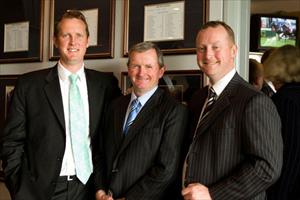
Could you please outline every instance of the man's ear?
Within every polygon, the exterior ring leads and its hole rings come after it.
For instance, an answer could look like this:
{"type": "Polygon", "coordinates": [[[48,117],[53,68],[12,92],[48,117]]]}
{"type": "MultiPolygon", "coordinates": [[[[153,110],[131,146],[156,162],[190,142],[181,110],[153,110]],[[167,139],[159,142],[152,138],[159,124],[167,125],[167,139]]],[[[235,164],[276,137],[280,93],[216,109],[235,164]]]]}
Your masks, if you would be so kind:
{"type": "Polygon", "coordinates": [[[90,41],[90,37],[88,37],[86,48],[90,47],[89,46],[90,41]]]}
{"type": "Polygon", "coordinates": [[[232,55],[234,58],[236,57],[238,48],[237,47],[234,43],[231,49],[232,55]]]}
{"type": "Polygon", "coordinates": [[[58,42],[56,37],[53,37],[52,40],[55,47],[58,48],[58,42]]]}
{"type": "Polygon", "coordinates": [[[164,64],[164,66],[160,68],[160,73],[159,78],[162,78],[164,74],[164,73],[166,70],[166,66],[164,64]]]}

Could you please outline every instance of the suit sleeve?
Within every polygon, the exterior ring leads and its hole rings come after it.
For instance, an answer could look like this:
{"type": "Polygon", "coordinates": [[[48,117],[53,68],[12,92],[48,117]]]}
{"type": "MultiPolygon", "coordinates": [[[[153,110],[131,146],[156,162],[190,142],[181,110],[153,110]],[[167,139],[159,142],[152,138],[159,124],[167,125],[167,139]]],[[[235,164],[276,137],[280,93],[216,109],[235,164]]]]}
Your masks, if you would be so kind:
{"type": "Polygon", "coordinates": [[[25,125],[26,121],[25,109],[26,111],[25,102],[25,92],[22,86],[22,82],[19,80],[13,94],[12,103],[11,102],[10,112],[8,113],[6,125],[3,132],[1,143],[1,155],[3,163],[3,167],[4,171],[6,184],[11,193],[15,193],[13,191],[17,190],[18,176],[20,170],[24,149],[24,145],[26,137],[26,129],[25,125]]]}
{"type": "Polygon", "coordinates": [[[242,138],[242,150],[244,155],[246,156],[243,163],[241,163],[235,171],[228,176],[213,185],[209,186],[209,191],[213,200],[224,199],[249,199],[254,197],[259,193],[265,190],[276,181],[280,174],[282,163],[283,148],[281,134],[281,122],[275,107],[270,98],[261,94],[253,97],[247,104],[243,113],[241,130],[242,138]]]}
{"type": "Polygon", "coordinates": [[[105,126],[107,125],[109,120],[107,118],[109,117],[108,113],[111,113],[109,109],[110,109],[110,105],[104,114],[104,117],[101,123],[100,134],[97,135],[96,143],[94,146],[98,147],[96,148],[94,164],[95,187],[95,191],[102,190],[106,191],[107,189],[107,176],[105,172],[106,172],[107,164],[105,157],[104,147],[105,133],[103,130],[106,130],[105,126]]]}
{"type": "Polygon", "coordinates": [[[104,142],[104,135],[105,125],[108,124],[107,119],[110,107],[110,103],[116,98],[122,95],[120,88],[118,86],[118,81],[114,76],[110,76],[110,80],[106,89],[105,98],[102,115],[103,116],[101,120],[99,129],[97,133],[98,133],[95,140],[95,144],[93,145],[94,163],[94,175],[95,189],[96,191],[101,189],[104,190],[106,189],[106,178],[105,169],[106,167],[105,162],[103,140],[104,142]]]}
{"type": "Polygon", "coordinates": [[[161,142],[160,148],[155,161],[153,167],[149,169],[148,173],[137,182],[128,192],[125,196],[126,200],[145,199],[143,200],[161,199],[166,189],[170,184],[176,177],[179,164],[180,156],[180,150],[183,138],[186,128],[187,120],[188,116],[186,107],[180,105],[173,109],[167,114],[162,110],[162,113],[166,114],[166,120],[163,129],[163,138],[161,142]]]}

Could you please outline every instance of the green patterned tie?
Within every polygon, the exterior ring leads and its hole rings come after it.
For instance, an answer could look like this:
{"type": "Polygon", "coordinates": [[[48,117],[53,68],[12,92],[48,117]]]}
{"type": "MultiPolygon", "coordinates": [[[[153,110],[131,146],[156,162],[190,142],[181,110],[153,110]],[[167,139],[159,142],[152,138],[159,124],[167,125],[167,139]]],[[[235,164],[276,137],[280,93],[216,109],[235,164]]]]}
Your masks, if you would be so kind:
{"type": "Polygon", "coordinates": [[[70,82],[69,99],[69,115],[70,129],[71,141],[74,159],[76,171],[76,175],[80,181],[84,184],[87,182],[92,172],[91,160],[89,152],[89,140],[87,132],[87,123],[85,117],[83,104],[78,86],[77,86],[76,82],[78,79],[78,75],[72,73],[69,77],[70,82]]]}

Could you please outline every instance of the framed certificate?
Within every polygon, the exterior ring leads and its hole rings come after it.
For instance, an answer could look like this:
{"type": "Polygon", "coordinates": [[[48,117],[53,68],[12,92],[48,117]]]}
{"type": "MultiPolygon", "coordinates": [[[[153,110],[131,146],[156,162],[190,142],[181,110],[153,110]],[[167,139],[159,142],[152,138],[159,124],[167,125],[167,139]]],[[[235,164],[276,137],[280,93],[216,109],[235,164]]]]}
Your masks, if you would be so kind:
{"type": "Polygon", "coordinates": [[[54,23],[62,16],[65,11],[72,9],[80,10],[85,16],[89,27],[90,37],[90,44],[85,55],[85,59],[104,58],[113,58],[114,36],[114,22],[115,0],[71,0],[73,1],[65,0],[51,0],[50,21],[50,51],[49,60],[59,60],[59,54],[53,43],[54,23]]]}
{"type": "Polygon", "coordinates": [[[27,0],[25,5],[23,1],[17,0],[9,0],[7,1],[3,1],[0,10],[0,63],[6,63],[29,62],[42,61],[43,33],[43,17],[44,13],[43,11],[44,7],[43,2],[45,1],[35,0],[27,0]]]}
{"type": "Polygon", "coordinates": [[[150,41],[156,43],[165,54],[182,54],[195,53],[195,39],[198,31],[202,25],[206,22],[208,14],[207,12],[208,8],[208,0],[125,0],[124,13],[125,14],[124,21],[124,44],[123,55],[127,57],[129,48],[134,44],[145,41],[150,41]]]}

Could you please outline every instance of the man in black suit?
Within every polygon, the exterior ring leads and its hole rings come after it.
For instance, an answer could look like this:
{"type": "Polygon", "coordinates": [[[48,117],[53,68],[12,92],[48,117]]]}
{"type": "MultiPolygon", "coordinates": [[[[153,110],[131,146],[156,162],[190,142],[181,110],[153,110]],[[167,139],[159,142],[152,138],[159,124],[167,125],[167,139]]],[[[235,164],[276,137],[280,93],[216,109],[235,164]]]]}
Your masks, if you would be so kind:
{"type": "Polygon", "coordinates": [[[281,126],[280,119],[275,107],[270,98],[257,90],[239,76],[234,67],[234,59],[237,53],[233,31],[226,23],[218,21],[211,21],[204,25],[198,33],[196,41],[198,67],[209,77],[209,85],[196,93],[189,104],[194,137],[190,145],[189,151],[186,157],[183,176],[184,186],[182,193],[184,199],[195,200],[203,199],[208,200],[225,200],[250,199],[261,200],[266,198],[265,190],[279,177],[282,164],[282,154],[283,148],[280,130],[281,126]],[[212,95],[208,97],[208,89],[212,95]]]}
{"type": "Polygon", "coordinates": [[[81,12],[72,10],[65,13],[56,25],[54,36],[54,42],[60,53],[60,60],[53,68],[32,72],[20,77],[16,86],[9,115],[1,143],[1,153],[4,164],[5,180],[13,200],[64,200],[68,199],[77,200],[93,199],[95,196],[93,176],[92,151],[97,147],[93,144],[98,137],[101,122],[106,105],[114,97],[120,95],[117,80],[112,76],[85,68],[83,59],[89,42],[89,34],[86,21],[81,12]],[[82,116],[73,123],[71,105],[75,100],[71,96],[71,75],[77,76],[78,80],[74,86],[80,97],[82,116]],[[82,139],[79,148],[86,156],[85,163],[75,162],[76,156],[74,143],[79,142],[73,139],[73,124],[80,125],[84,124],[78,133],[82,139]],[[90,167],[82,170],[81,166],[90,167]],[[85,176],[80,175],[86,170],[85,176]]]}
{"type": "Polygon", "coordinates": [[[181,145],[185,131],[187,119],[187,111],[186,107],[175,100],[166,92],[158,87],[159,79],[163,76],[165,69],[162,53],[155,44],[148,42],[144,42],[133,46],[129,52],[128,67],[128,73],[133,85],[132,93],[126,96],[119,98],[112,102],[106,116],[104,133],[102,142],[104,146],[104,154],[99,153],[98,164],[95,168],[97,195],[97,200],[113,199],[140,200],[154,200],[166,199],[167,195],[171,195],[167,191],[171,184],[175,181],[178,170],[181,145]],[[138,113],[133,121],[132,116],[132,112],[138,113]],[[138,108],[131,106],[132,102],[136,102],[138,108]]]}

